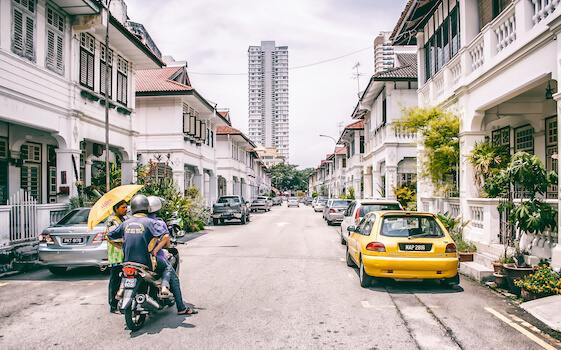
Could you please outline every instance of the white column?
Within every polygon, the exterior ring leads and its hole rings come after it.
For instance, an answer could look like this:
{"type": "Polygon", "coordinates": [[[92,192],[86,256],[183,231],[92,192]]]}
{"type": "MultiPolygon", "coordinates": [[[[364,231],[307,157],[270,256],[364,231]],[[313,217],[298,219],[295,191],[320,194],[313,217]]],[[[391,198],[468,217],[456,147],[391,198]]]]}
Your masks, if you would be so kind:
{"type": "Polygon", "coordinates": [[[214,204],[218,198],[218,180],[216,175],[212,174],[210,177],[209,184],[209,194],[207,202],[209,206],[211,206],[213,202],[214,204]]]}
{"type": "MultiPolygon", "coordinates": [[[[553,268],[561,268],[561,244],[557,243],[557,244],[552,250],[552,260],[551,264],[553,268]]],[[[559,117],[561,114],[561,93],[559,92],[553,95],[554,98],[557,103],[557,111],[558,125],[560,125],[559,121],[559,117]]],[[[559,193],[558,196],[558,203],[560,209],[561,207],[561,186],[558,186],[559,193]]],[[[558,149],[557,153],[561,155],[561,143],[558,141],[558,149]]],[[[561,209],[558,212],[558,222],[561,222],[561,209]]],[[[559,243],[559,232],[560,230],[558,225],[557,232],[557,240],[559,243]]],[[[558,56],[561,55],[561,50],[558,50],[558,56]]],[[[561,46],[558,39],[558,48],[561,46]]],[[[557,81],[560,82],[559,78],[557,81]]]]}
{"type": "Polygon", "coordinates": [[[79,178],[80,174],[80,163],[79,165],[81,150],[77,149],[56,149],[55,151],[57,155],[56,165],[57,169],[57,182],[59,187],[58,191],[59,193],[61,187],[69,187],[69,196],[59,196],[58,201],[61,202],[67,202],[70,198],[78,195],[76,184],[77,178],[76,180],[75,170],[79,178]],[[74,156],[75,164],[75,168],[71,157],[74,156]]]}
{"type": "Polygon", "coordinates": [[[134,169],[135,161],[133,160],[122,160],[121,163],[121,181],[122,185],[126,185],[134,183],[134,169]]]}
{"type": "Polygon", "coordinates": [[[203,197],[204,197],[204,192],[203,194],[204,187],[203,178],[203,174],[199,173],[198,173],[194,175],[194,184],[197,189],[199,189],[200,192],[203,197]]]}
{"type": "Polygon", "coordinates": [[[172,170],[172,175],[174,183],[180,193],[183,195],[185,194],[185,170],[183,169],[174,169],[176,170],[172,170]]]}

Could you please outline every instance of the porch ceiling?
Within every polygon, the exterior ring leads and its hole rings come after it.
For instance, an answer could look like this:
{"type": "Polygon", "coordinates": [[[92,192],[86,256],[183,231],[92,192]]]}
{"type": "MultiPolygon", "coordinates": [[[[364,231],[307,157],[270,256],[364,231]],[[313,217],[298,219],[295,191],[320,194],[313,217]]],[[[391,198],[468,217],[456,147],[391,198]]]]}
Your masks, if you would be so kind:
{"type": "Polygon", "coordinates": [[[50,0],[54,3],[61,9],[67,13],[72,16],[75,15],[88,15],[95,14],[99,13],[100,9],[98,4],[93,1],[87,0],[50,0]]]}

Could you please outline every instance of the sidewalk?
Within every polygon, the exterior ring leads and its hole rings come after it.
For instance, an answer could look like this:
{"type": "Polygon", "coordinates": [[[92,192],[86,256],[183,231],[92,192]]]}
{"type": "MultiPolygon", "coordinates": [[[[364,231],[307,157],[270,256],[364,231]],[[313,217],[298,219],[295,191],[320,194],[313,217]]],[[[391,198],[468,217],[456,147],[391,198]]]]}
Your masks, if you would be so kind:
{"type": "Polygon", "coordinates": [[[542,298],[520,304],[520,307],[527,311],[529,313],[552,329],[556,331],[561,331],[561,295],[556,295],[542,298]]]}

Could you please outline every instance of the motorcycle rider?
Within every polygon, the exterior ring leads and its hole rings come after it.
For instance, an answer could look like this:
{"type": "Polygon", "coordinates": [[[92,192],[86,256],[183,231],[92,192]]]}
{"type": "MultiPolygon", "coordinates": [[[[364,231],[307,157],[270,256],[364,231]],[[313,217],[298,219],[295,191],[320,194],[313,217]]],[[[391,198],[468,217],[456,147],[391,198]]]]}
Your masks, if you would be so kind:
{"type": "Polygon", "coordinates": [[[152,219],[148,218],[149,203],[147,197],[141,194],[137,194],[131,200],[130,205],[133,216],[129,219],[124,221],[120,226],[108,234],[107,239],[121,247],[124,253],[124,257],[123,262],[133,262],[142,264],[162,275],[162,294],[169,294],[169,284],[170,272],[165,270],[168,269],[168,265],[163,262],[157,264],[156,255],[161,248],[169,242],[169,237],[161,225],[152,219]],[[161,241],[157,244],[158,239],[161,241]]]}
{"type": "MultiPolygon", "coordinates": [[[[170,273],[170,285],[177,304],[178,314],[197,314],[198,311],[187,307],[184,303],[182,297],[179,279],[176,272],[167,258],[163,249],[162,249],[157,252],[156,256],[158,264],[163,263],[167,264],[166,273],[170,273]]],[[[147,196],[149,203],[148,217],[153,219],[156,223],[160,224],[165,231],[169,234],[166,223],[159,217],[162,206],[162,200],[156,196],[147,196]]],[[[170,247],[169,238],[164,246],[166,248],[170,247]]]]}

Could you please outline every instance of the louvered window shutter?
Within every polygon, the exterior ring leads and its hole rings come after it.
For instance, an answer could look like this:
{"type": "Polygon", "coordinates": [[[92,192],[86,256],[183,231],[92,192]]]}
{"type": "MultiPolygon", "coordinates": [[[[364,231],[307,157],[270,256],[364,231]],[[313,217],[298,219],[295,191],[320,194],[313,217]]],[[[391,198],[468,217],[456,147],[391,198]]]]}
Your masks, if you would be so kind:
{"type": "Polygon", "coordinates": [[[31,59],[34,59],[34,19],[30,18],[31,17],[26,17],[26,22],[25,43],[25,51],[24,56],[25,56],[31,59]]]}
{"type": "Polygon", "coordinates": [[[80,84],[92,90],[94,89],[94,55],[95,41],[93,37],[88,34],[81,33],[80,48],[80,84]]]}
{"type": "Polygon", "coordinates": [[[13,51],[21,55],[23,54],[23,17],[23,13],[14,8],[14,17],[13,22],[14,26],[13,31],[13,51]]]}
{"type": "Polygon", "coordinates": [[[47,48],[46,65],[48,69],[54,70],[55,66],[55,56],[56,52],[55,41],[55,34],[52,30],[47,30],[47,48]]]}
{"type": "Polygon", "coordinates": [[[46,64],[47,68],[62,75],[64,72],[63,52],[64,44],[64,17],[60,15],[49,7],[47,7],[47,41],[46,64]]]}
{"type": "Polygon", "coordinates": [[[87,86],[87,58],[88,54],[85,50],[81,49],[80,52],[80,84],[85,86],[86,84],[87,86]]]}

